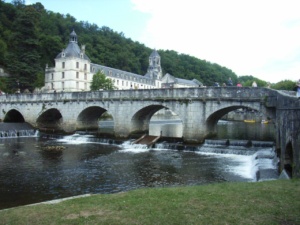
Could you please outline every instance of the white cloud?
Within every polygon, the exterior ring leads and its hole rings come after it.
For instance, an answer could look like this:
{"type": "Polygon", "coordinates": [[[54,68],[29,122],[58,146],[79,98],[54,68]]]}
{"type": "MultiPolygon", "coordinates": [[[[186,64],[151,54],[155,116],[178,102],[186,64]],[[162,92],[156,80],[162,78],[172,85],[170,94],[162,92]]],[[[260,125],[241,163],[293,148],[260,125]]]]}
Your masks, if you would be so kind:
{"type": "Polygon", "coordinates": [[[298,0],[292,0],[283,1],[279,0],[243,0],[183,0],[131,0],[134,6],[134,9],[151,15],[140,41],[153,48],[160,49],[171,49],[181,53],[192,55],[227,67],[233,70],[238,75],[252,75],[268,81],[275,82],[286,79],[296,80],[300,78],[300,15],[298,12],[298,0]]]}

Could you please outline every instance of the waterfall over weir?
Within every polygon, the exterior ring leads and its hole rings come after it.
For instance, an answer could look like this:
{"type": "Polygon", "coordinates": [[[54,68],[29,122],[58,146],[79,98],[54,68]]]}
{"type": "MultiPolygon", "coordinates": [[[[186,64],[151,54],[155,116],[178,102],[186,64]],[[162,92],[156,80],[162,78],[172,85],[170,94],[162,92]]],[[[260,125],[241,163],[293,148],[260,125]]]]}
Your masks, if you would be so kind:
{"type": "Polygon", "coordinates": [[[276,154],[275,147],[273,142],[256,141],[240,140],[206,140],[204,144],[198,148],[198,152],[228,154],[247,155],[251,156],[252,171],[257,181],[262,180],[278,179],[279,174],[277,169],[278,167],[279,159],[276,154]]]}
{"type": "Polygon", "coordinates": [[[0,138],[7,138],[24,137],[34,137],[38,135],[38,131],[34,130],[9,130],[7,131],[0,131],[0,138]]]}
{"type": "Polygon", "coordinates": [[[7,138],[26,137],[34,137],[38,135],[38,131],[33,128],[32,126],[27,123],[0,123],[0,138],[7,138]]]}
{"type": "MultiPolygon", "coordinates": [[[[205,140],[204,144],[199,146],[185,146],[180,143],[167,143],[165,142],[156,144],[154,148],[163,149],[170,149],[179,150],[192,151],[196,152],[200,154],[219,154],[224,156],[229,155],[234,155],[238,157],[248,156],[248,164],[251,169],[251,173],[254,180],[257,181],[274,179],[278,179],[279,175],[277,170],[278,166],[279,160],[276,154],[274,144],[273,142],[256,141],[240,140],[205,140]]],[[[237,171],[238,172],[244,173],[241,171],[237,171]]]]}

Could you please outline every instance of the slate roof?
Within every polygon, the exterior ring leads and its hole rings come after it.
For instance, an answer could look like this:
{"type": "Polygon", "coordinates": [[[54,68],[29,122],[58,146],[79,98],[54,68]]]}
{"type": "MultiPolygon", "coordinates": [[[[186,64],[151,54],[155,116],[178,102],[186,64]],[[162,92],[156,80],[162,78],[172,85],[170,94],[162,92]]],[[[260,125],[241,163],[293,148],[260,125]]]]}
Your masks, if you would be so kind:
{"type": "Polygon", "coordinates": [[[150,53],[150,57],[160,57],[160,56],[156,50],[153,50],[151,54],[150,53]]]}
{"type": "Polygon", "coordinates": [[[163,77],[163,83],[173,83],[185,85],[192,86],[202,86],[202,83],[199,81],[195,79],[191,80],[184,79],[178,78],[177,78],[173,76],[168,73],[163,77]]]}
{"type": "Polygon", "coordinates": [[[117,77],[126,80],[130,80],[136,82],[145,83],[142,81],[146,81],[146,80],[150,83],[154,82],[154,80],[146,76],[141,75],[125,71],[118,69],[113,68],[102,65],[91,63],[91,65],[95,72],[104,70],[102,71],[108,76],[117,77]],[[136,80],[132,80],[132,78],[136,78],[136,80]],[[111,75],[109,75],[109,72],[111,72],[111,75]]]}
{"type": "MultiPolygon", "coordinates": [[[[63,52],[65,56],[64,57],[67,58],[67,57],[80,58],[81,50],[78,45],[77,42],[77,36],[74,29],[70,35],[70,40],[66,49],[65,49],[60,53],[56,56],[56,59],[60,58],[64,58],[63,57],[63,52]]],[[[90,61],[89,57],[85,54],[83,54],[83,58],[90,61]]]]}

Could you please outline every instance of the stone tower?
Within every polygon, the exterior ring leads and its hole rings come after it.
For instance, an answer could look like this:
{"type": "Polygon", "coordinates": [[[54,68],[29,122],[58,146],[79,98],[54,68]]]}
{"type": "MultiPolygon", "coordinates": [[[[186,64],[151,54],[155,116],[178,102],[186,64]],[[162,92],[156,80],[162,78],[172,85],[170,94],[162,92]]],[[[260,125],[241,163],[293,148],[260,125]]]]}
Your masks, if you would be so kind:
{"type": "Polygon", "coordinates": [[[160,56],[156,50],[153,50],[153,51],[149,57],[149,66],[147,72],[147,76],[148,76],[153,79],[158,80],[160,80],[162,77],[161,61],[161,57],[160,56]]]}

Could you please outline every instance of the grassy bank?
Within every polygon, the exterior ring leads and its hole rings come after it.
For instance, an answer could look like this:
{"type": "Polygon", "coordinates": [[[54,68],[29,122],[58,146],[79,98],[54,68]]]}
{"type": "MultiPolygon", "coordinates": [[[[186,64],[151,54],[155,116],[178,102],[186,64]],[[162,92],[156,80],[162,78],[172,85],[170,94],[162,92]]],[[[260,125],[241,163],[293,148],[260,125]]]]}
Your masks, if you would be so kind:
{"type": "Polygon", "coordinates": [[[0,224],[111,224],[226,224],[282,224],[286,225],[293,224],[300,224],[300,179],[295,180],[283,180],[269,181],[254,183],[223,183],[211,185],[196,186],[169,188],[153,188],[141,189],[124,193],[99,195],[93,195],[89,197],[79,198],[65,201],[55,204],[43,204],[31,206],[26,206],[0,211],[0,224]]]}

